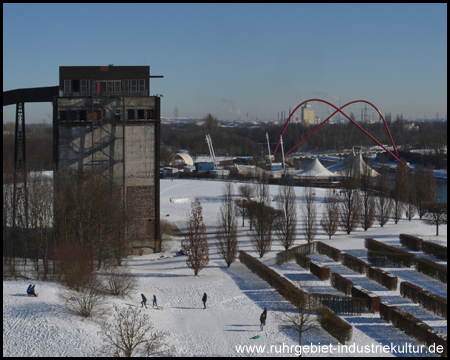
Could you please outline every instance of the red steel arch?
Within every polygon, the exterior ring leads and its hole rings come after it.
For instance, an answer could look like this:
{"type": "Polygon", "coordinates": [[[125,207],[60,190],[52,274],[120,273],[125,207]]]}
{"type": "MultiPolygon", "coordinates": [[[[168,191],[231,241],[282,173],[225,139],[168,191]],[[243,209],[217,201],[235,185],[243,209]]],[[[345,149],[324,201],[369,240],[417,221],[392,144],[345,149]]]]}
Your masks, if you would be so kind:
{"type": "MultiPolygon", "coordinates": [[[[286,130],[287,126],[291,119],[294,113],[304,104],[308,102],[315,101],[323,102],[331,106],[337,110],[332,114],[314,129],[284,155],[287,155],[291,152],[304,141],[324,124],[339,111],[342,114],[348,119],[356,126],[374,141],[392,156],[398,161],[400,161],[397,149],[394,142],[386,121],[384,117],[375,105],[365,100],[356,100],[348,103],[339,108],[327,101],[320,99],[310,99],[303,102],[296,107],[287,120],[282,132],[281,137],[283,136],[286,130]],[[368,104],[374,108],[379,114],[383,120],[395,152],[395,155],[385,147],[377,140],[353,120],[342,111],[347,106],[358,102],[362,102],[368,104]]],[[[277,151],[280,144],[281,138],[278,142],[274,152],[274,156],[277,151]]]]}

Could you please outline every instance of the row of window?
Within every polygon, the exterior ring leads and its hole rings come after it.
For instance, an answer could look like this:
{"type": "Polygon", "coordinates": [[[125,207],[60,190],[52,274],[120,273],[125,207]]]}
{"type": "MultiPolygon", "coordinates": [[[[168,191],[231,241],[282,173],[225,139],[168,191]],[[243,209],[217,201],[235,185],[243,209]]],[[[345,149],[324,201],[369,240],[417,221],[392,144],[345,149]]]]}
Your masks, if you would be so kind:
{"type": "Polygon", "coordinates": [[[135,79],[115,80],[108,80],[96,81],[84,79],[82,80],[64,80],[64,94],[80,93],[81,94],[92,94],[115,93],[119,94],[123,92],[126,93],[141,93],[146,90],[145,85],[145,79],[135,79]]]}
{"type": "MultiPolygon", "coordinates": [[[[84,110],[59,110],[59,121],[92,121],[92,112],[84,110]]],[[[139,110],[131,109],[127,109],[127,120],[150,120],[154,119],[154,109],[137,109],[139,110]]],[[[94,120],[97,121],[101,119],[104,114],[103,114],[102,110],[94,110],[94,120]]]]}

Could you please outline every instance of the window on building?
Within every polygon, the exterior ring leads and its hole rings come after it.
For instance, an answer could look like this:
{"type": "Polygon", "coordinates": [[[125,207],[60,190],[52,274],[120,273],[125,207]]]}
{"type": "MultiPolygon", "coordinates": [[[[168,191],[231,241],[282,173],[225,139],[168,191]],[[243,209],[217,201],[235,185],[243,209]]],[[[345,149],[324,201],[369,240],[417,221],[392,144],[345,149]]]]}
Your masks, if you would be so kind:
{"type": "Polygon", "coordinates": [[[71,89],[71,80],[64,80],[64,93],[66,94],[70,94],[72,92],[71,89]]]}
{"type": "Polygon", "coordinates": [[[130,92],[132,93],[136,93],[137,91],[137,79],[131,79],[130,82],[130,92]]]}
{"type": "Polygon", "coordinates": [[[80,118],[80,121],[86,121],[87,119],[87,111],[85,110],[80,110],[79,114],[80,118]]]}
{"type": "Polygon", "coordinates": [[[124,82],[124,92],[127,93],[129,92],[129,79],[125,79],[124,82]]]}
{"type": "Polygon", "coordinates": [[[87,93],[87,80],[81,80],[80,84],[81,92],[82,93],[87,93]]]}
{"type": "Polygon", "coordinates": [[[147,109],[147,119],[154,119],[154,110],[152,109],[147,109]]]}
{"type": "Polygon", "coordinates": [[[144,114],[144,110],[139,110],[137,111],[138,113],[138,120],[143,120],[145,119],[144,114]]]}
{"type": "Polygon", "coordinates": [[[139,92],[141,93],[145,91],[145,79],[139,79],[139,92]]]}
{"type": "Polygon", "coordinates": [[[113,91],[114,82],[112,81],[107,81],[107,86],[106,90],[108,93],[112,93],[113,91]]]}
{"type": "Polygon", "coordinates": [[[121,93],[121,81],[114,81],[114,92],[117,93],[121,93]]]}
{"type": "Polygon", "coordinates": [[[128,120],[134,120],[135,118],[134,109],[129,109],[128,112],[128,120]]]}
{"type": "Polygon", "coordinates": [[[76,121],[77,119],[77,111],[71,110],[69,113],[69,120],[72,121],[76,121]]]}
{"type": "Polygon", "coordinates": [[[62,121],[66,121],[67,119],[67,113],[64,109],[64,111],[59,111],[59,120],[62,121]]]}
{"type": "Polygon", "coordinates": [[[89,94],[92,94],[93,90],[93,81],[91,80],[88,81],[89,86],[88,91],[89,94]]]}
{"type": "Polygon", "coordinates": [[[73,92],[80,92],[80,80],[73,80],[73,92]]]}

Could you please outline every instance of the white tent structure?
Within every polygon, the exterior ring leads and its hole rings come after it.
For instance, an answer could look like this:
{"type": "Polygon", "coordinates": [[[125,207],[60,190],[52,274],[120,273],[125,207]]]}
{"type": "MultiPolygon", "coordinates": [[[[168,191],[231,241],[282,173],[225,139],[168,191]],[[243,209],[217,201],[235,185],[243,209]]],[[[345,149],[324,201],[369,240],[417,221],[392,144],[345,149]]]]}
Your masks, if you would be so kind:
{"type": "Polygon", "coordinates": [[[326,169],[320,162],[316,157],[313,162],[304,170],[294,175],[296,177],[304,178],[308,177],[321,178],[323,179],[336,176],[336,173],[333,172],[326,169]]]}
{"type": "Polygon", "coordinates": [[[190,155],[185,153],[179,153],[175,154],[170,162],[170,165],[180,165],[193,166],[194,164],[194,162],[190,155]]]}
{"type": "Polygon", "coordinates": [[[350,166],[355,166],[360,175],[362,175],[366,169],[370,172],[370,176],[374,177],[379,176],[379,173],[372,169],[363,159],[361,153],[357,154],[353,151],[344,159],[338,163],[327,168],[328,170],[337,174],[337,176],[348,176],[350,166]]]}

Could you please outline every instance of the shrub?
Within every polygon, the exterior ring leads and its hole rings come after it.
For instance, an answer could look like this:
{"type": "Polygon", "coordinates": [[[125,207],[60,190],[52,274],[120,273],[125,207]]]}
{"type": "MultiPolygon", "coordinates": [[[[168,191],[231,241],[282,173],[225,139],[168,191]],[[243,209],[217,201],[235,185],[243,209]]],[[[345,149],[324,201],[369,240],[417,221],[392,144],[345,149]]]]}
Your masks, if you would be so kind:
{"type": "Polygon", "coordinates": [[[311,262],[310,263],[310,269],[311,273],[319,278],[319,279],[324,280],[328,280],[330,277],[330,269],[329,267],[311,262]]]}
{"type": "Polygon", "coordinates": [[[422,246],[422,251],[427,254],[429,254],[437,258],[442,260],[447,261],[447,247],[434,243],[426,241],[423,241],[422,246]]]}
{"type": "Polygon", "coordinates": [[[447,283],[447,267],[443,265],[434,262],[428,259],[422,258],[415,259],[416,270],[428,276],[432,277],[441,281],[442,282],[447,283]]]}
{"type": "Polygon", "coordinates": [[[80,315],[87,318],[100,315],[102,312],[100,306],[103,302],[104,298],[104,292],[101,284],[98,280],[93,280],[89,283],[77,290],[71,288],[63,290],[58,294],[60,298],[71,310],[80,315]]]}
{"type": "Polygon", "coordinates": [[[131,274],[130,269],[126,266],[116,266],[112,264],[107,264],[103,267],[104,275],[106,280],[107,288],[110,294],[116,296],[123,298],[127,296],[131,297],[130,294],[137,288],[138,282],[135,276],[131,274]]]}
{"type": "Polygon", "coordinates": [[[294,260],[296,254],[300,253],[304,255],[308,255],[314,252],[315,248],[315,242],[299,245],[288,250],[282,251],[276,254],[277,261],[276,259],[276,261],[277,265],[281,265],[290,261],[294,260]]]}
{"type": "Polygon", "coordinates": [[[413,263],[415,255],[407,252],[403,253],[390,252],[384,251],[372,251],[368,250],[368,260],[371,265],[379,266],[402,267],[410,267],[413,263]]]}
{"type": "Polygon", "coordinates": [[[400,284],[400,293],[403,297],[407,298],[416,303],[418,303],[419,299],[419,295],[423,290],[422,288],[414,284],[404,281],[403,280],[400,284]]]}
{"type": "Polygon", "coordinates": [[[393,305],[387,302],[384,302],[380,303],[380,317],[386,321],[389,322],[391,322],[391,316],[392,310],[396,309],[396,306],[393,305]]]}
{"type": "Polygon", "coordinates": [[[422,247],[423,239],[411,235],[405,234],[400,234],[399,237],[400,238],[400,242],[403,246],[415,251],[421,251],[422,247]]]}
{"type": "Polygon", "coordinates": [[[397,288],[398,278],[388,272],[372,266],[368,266],[367,269],[366,276],[371,279],[375,281],[385,287],[389,290],[396,290],[397,288]]]}
{"type": "Polygon", "coordinates": [[[61,281],[63,281],[68,287],[77,291],[91,283],[93,278],[95,277],[94,272],[94,268],[92,252],[83,245],[71,243],[65,243],[63,244],[55,245],[53,248],[53,255],[56,265],[56,269],[57,275],[61,281]]]}
{"type": "Polygon", "coordinates": [[[346,253],[342,253],[341,256],[341,261],[344,266],[348,267],[353,270],[362,274],[366,273],[366,267],[368,266],[366,262],[356,257],[346,253]]]}
{"type": "Polygon", "coordinates": [[[343,294],[350,295],[351,293],[351,288],[353,287],[353,283],[349,280],[337,273],[331,273],[331,285],[339,291],[345,293],[343,294]]]}
{"type": "Polygon", "coordinates": [[[318,241],[316,247],[317,251],[319,254],[323,254],[327,256],[338,263],[340,260],[341,251],[340,250],[330,246],[320,241],[318,241]]]}
{"type": "Polygon", "coordinates": [[[298,254],[295,254],[296,263],[302,267],[307,270],[310,270],[310,267],[311,259],[305,255],[301,253],[296,253],[298,254]]]}
{"type": "Polygon", "coordinates": [[[378,312],[381,301],[380,297],[375,294],[372,292],[360,286],[353,286],[352,289],[352,297],[366,299],[367,301],[367,305],[368,309],[372,312],[378,312]]]}
{"type": "Polygon", "coordinates": [[[318,314],[318,318],[319,322],[324,329],[343,344],[352,340],[352,332],[353,328],[351,324],[350,324],[327,308],[317,309],[318,314]]]}

